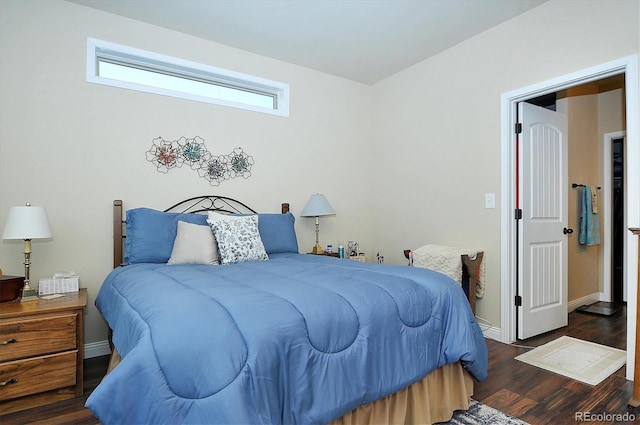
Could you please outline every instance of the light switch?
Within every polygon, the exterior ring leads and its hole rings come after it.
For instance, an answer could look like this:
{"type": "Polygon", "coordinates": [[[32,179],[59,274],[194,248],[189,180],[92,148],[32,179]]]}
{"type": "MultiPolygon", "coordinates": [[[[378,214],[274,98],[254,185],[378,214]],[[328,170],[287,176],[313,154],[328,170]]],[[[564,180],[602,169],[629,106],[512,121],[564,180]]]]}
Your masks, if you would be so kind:
{"type": "Polygon", "coordinates": [[[485,208],[488,209],[494,209],[495,207],[495,193],[485,193],[485,208]]]}

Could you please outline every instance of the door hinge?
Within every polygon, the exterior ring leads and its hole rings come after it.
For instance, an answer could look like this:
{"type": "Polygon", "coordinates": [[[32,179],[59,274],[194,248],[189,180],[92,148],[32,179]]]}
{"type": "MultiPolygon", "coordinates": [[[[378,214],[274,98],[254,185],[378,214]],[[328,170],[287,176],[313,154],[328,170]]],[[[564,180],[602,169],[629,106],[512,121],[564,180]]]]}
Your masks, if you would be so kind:
{"type": "Polygon", "coordinates": [[[522,209],[515,209],[515,220],[519,220],[522,219],[522,209]]]}
{"type": "Polygon", "coordinates": [[[516,123],[515,126],[515,134],[521,134],[522,132],[522,123],[516,123]]]}
{"type": "Polygon", "coordinates": [[[519,306],[518,307],[522,306],[522,297],[518,295],[516,295],[515,298],[515,306],[519,306]]]}

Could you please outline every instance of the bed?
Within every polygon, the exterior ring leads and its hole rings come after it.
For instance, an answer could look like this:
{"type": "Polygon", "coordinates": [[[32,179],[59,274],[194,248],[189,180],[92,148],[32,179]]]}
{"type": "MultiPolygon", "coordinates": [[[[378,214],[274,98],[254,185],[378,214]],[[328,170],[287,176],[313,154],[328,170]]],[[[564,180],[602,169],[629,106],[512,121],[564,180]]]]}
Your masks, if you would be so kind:
{"type": "Polygon", "coordinates": [[[95,303],[111,329],[115,364],[85,403],[102,423],[217,423],[270,424],[431,423],[449,420],[454,410],[467,408],[474,380],[484,381],[487,374],[487,347],[461,286],[440,273],[412,267],[375,264],[298,253],[293,217],[285,203],[280,214],[259,214],[242,203],[223,197],[204,196],[190,199],[163,211],[140,208],[128,210],[123,232],[123,202],[114,201],[114,270],[106,277],[95,303]],[[213,236],[219,264],[212,263],[205,229],[213,236]]]}

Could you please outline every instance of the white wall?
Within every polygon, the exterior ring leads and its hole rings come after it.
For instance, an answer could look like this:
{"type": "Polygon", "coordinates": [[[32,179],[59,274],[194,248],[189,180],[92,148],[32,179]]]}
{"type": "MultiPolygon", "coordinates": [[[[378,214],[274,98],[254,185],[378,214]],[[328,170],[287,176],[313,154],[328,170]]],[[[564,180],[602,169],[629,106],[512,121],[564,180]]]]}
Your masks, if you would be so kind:
{"type": "Polygon", "coordinates": [[[639,52],[639,3],[635,1],[556,1],[552,0],[385,80],[374,87],[375,119],[374,146],[377,169],[391,170],[390,175],[375,179],[379,192],[385,199],[375,210],[375,245],[384,245],[389,259],[401,262],[403,248],[414,248],[427,243],[483,248],[487,264],[487,295],[477,303],[478,315],[490,321],[493,326],[500,327],[501,260],[500,255],[500,166],[500,96],[504,93],[639,52]],[[484,209],[484,193],[496,193],[497,209],[484,209]]]}
{"type": "MultiPolygon", "coordinates": [[[[361,212],[370,210],[366,188],[348,183],[345,177],[369,175],[370,135],[370,87],[345,80],[63,1],[0,1],[0,223],[3,228],[10,207],[28,202],[47,207],[54,236],[50,241],[33,241],[32,280],[36,281],[59,270],[76,270],[89,293],[85,337],[87,343],[106,340],[107,328],[93,304],[96,293],[112,264],[111,204],[114,199],[124,199],[126,207],[145,206],[162,209],[192,195],[217,194],[234,197],[263,212],[280,212],[280,202],[290,202],[293,214],[299,214],[312,193],[324,192],[338,216],[321,220],[321,242],[359,240],[366,251],[370,246],[370,216],[361,212]],[[291,116],[286,118],[92,84],[85,81],[86,40],[88,36],[288,83],[291,88],[291,116]],[[214,187],[186,166],[161,175],[144,157],[158,135],[169,140],[197,136],[204,138],[207,149],[224,155],[240,145],[255,161],[250,179],[235,178],[214,187]]],[[[21,241],[0,241],[0,265],[6,274],[23,274],[21,241]]],[[[315,238],[313,219],[298,218],[296,224],[301,252],[310,251],[315,238]]]]}
{"type": "MultiPolygon", "coordinates": [[[[387,263],[404,263],[401,250],[431,243],[472,246],[485,249],[487,265],[487,296],[478,302],[479,315],[500,326],[500,94],[640,51],[638,1],[549,2],[370,87],[62,1],[0,1],[0,224],[5,222],[9,207],[29,201],[48,208],[54,233],[52,241],[34,241],[32,278],[39,279],[61,269],[76,269],[90,294],[85,337],[87,343],[106,339],[106,327],[93,306],[93,298],[111,266],[111,201],[120,197],[129,206],[165,207],[170,203],[192,195],[214,193],[236,197],[263,211],[278,211],[280,202],[290,202],[294,213],[299,213],[311,193],[324,192],[339,215],[321,221],[322,244],[357,239],[371,256],[380,250],[387,263]],[[284,118],[89,84],[85,80],[85,44],[89,36],[288,83],[291,87],[291,118],[284,118]],[[154,137],[172,138],[197,135],[204,138],[209,149],[227,153],[239,145],[255,159],[252,178],[234,179],[213,187],[184,167],[163,175],[143,158],[154,137]],[[486,192],[496,193],[497,209],[483,209],[486,192]]],[[[0,244],[0,266],[9,274],[22,274],[22,244],[3,240],[0,244]]],[[[313,246],[313,219],[298,219],[297,226],[301,252],[313,246]]]]}

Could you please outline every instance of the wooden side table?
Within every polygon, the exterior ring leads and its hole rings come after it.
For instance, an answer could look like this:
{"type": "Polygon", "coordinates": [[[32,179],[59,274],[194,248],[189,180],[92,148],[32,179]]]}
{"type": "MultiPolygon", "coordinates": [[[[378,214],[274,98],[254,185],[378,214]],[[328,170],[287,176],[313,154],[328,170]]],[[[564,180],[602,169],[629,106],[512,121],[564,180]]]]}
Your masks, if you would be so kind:
{"type": "Polygon", "coordinates": [[[61,297],[52,299],[40,299],[23,303],[13,302],[0,304],[0,415],[83,395],[83,311],[87,302],[87,289],[83,288],[77,292],[65,294],[61,297]]]}

